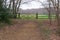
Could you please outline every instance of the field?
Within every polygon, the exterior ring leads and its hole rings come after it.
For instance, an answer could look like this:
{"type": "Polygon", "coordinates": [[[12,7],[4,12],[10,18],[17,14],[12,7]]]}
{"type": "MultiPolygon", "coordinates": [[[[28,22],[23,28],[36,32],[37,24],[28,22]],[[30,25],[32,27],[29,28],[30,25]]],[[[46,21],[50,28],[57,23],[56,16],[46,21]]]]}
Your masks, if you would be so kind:
{"type": "MultiPolygon", "coordinates": [[[[21,14],[20,17],[22,19],[36,19],[36,14],[21,14]]],[[[48,19],[49,16],[47,15],[42,15],[38,14],[38,19],[48,19]]],[[[52,17],[54,20],[55,16],[56,15],[51,15],[51,19],[52,17]]],[[[19,18],[18,15],[17,13],[17,18],[19,18]]]]}

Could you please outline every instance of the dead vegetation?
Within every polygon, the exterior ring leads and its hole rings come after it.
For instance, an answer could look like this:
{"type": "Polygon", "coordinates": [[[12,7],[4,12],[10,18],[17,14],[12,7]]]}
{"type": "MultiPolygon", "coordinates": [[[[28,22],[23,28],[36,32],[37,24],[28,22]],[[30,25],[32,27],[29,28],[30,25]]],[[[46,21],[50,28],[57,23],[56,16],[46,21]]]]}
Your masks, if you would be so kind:
{"type": "Polygon", "coordinates": [[[54,24],[56,24],[53,20],[52,25],[49,25],[49,21],[47,20],[23,20],[17,19],[13,19],[13,24],[11,25],[4,25],[7,27],[3,27],[0,31],[0,40],[60,40],[60,37],[55,34],[56,31],[55,31],[57,27],[58,26],[54,24]]]}

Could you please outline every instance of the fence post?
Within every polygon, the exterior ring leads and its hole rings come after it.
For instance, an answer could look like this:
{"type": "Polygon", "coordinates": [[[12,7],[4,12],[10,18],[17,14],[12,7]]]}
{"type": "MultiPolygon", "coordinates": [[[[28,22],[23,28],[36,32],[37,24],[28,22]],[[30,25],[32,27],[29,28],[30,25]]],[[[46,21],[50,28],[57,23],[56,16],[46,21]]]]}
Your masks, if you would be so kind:
{"type": "Polygon", "coordinates": [[[38,13],[36,13],[36,19],[38,19],[38,13]]]}

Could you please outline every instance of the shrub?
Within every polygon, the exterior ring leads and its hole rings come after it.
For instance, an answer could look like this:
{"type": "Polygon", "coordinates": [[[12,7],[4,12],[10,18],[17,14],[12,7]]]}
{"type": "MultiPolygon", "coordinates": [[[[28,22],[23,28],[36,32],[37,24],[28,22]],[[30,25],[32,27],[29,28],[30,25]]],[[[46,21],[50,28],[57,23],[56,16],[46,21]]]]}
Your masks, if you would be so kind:
{"type": "Polygon", "coordinates": [[[0,0],[0,23],[6,23],[10,24],[10,19],[8,19],[12,16],[9,14],[9,8],[8,8],[3,4],[4,0],[0,0]]]}

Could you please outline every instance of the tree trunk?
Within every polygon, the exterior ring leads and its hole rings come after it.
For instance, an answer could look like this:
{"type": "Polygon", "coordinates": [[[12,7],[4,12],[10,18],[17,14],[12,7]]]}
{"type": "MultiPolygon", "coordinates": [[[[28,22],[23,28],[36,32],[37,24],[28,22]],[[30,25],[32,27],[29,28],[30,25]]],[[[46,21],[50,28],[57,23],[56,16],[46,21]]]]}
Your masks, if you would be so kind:
{"type": "Polygon", "coordinates": [[[60,22],[59,15],[59,0],[56,1],[58,2],[57,5],[56,15],[57,21],[57,25],[60,26],[60,22]]]}
{"type": "Polygon", "coordinates": [[[51,18],[51,14],[49,10],[49,19],[50,25],[52,25],[51,18]]]}
{"type": "Polygon", "coordinates": [[[13,1],[13,15],[14,13],[14,4],[15,4],[14,0],[13,1]]]}
{"type": "Polygon", "coordinates": [[[9,5],[9,10],[11,7],[11,0],[10,0],[9,5]]]}
{"type": "Polygon", "coordinates": [[[16,18],[15,7],[15,0],[13,0],[13,12],[14,18],[16,18]]]}
{"type": "Polygon", "coordinates": [[[51,4],[49,0],[49,11],[48,9],[49,15],[49,19],[50,25],[52,25],[51,18],[51,4]]]}
{"type": "Polygon", "coordinates": [[[5,9],[7,6],[7,2],[6,4],[7,0],[5,0],[5,9]]]}
{"type": "Polygon", "coordinates": [[[18,13],[18,14],[18,18],[20,18],[21,20],[20,13],[18,13]]]}
{"type": "MultiPolygon", "coordinates": [[[[19,2],[19,4],[17,8],[17,13],[19,10],[19,8],[21,4],[21,0],[19,2]]],[[[18,15],[19,18],[22,18],[20,16],[20,12],[18,15]]]]}

